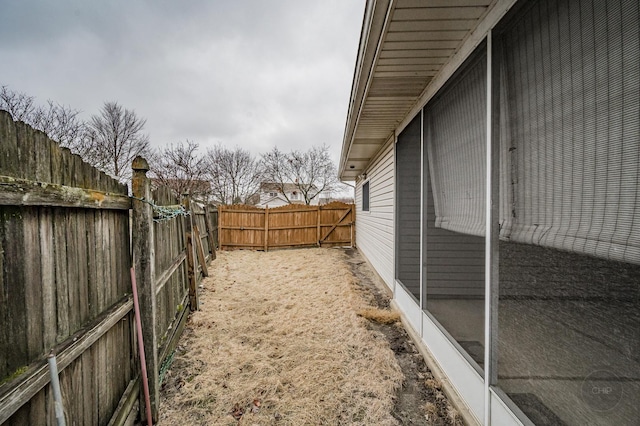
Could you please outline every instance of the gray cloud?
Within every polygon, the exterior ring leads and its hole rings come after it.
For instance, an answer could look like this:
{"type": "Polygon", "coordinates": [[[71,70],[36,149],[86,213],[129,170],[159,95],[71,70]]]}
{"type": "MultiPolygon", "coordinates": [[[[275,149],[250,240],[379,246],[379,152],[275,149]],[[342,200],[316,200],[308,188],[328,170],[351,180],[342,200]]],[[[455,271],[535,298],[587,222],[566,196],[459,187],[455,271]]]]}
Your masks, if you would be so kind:
{"type": "Polygon", "coordinates": [[[4,0],[0,17],[0,83],[35,96],[41,103],[49,99],[83,110],[85,117],[98,111],[104,101],[116,100],[147,119],[147,131],[157,146],[186,139],[195,140],[204,148],[218,142],[245,147],[255,153],[267,151],[276,145],[285,150],[326,143],[332,147],[335,159],[339,154],[365,0],[327,0],[322,2],[293,0],[209,1],[127,1],[91,2],[68,0],[57,2],[4,0]]]}

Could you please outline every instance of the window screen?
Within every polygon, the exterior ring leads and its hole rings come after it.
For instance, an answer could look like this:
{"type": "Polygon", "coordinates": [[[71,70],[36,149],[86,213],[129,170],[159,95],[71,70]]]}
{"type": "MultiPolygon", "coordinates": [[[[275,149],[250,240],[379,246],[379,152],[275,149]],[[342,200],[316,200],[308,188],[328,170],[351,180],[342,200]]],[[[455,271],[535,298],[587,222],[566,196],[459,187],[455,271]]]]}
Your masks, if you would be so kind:
{"type": "Polygon", "coordinates": [[[640,263],[640,93],[640,45],[638,33],[638,5],[637,1],[541,2],[520,22],[503,36],[503,74],[507,82],[504,110],[508,112],[509,132],[501,150],[502,162],[509,165],[511,187],[502,191],[503,205],[501,216],[503,239],[588,254],[608,259],[640,263]]]}
{"type": "Polygon", "coordinates": [[[640,418],[640,181],[640,3],[636,0],[544,0],[527,2],[511,13],[511,19],[495,31],[500,73],[500,209],[501,238],[494,261],[498,263],[498,290],[497,384],[534,424],[591,425],[637,425],[640,418]]]}
{"type": "Polygon", "coordinates": [[[362,189],[362,210],[365,211],[369,211],[369,196],[370,198],[369,192],[370,190],[369,181],[368,181],[363,184],[362,189]]]}
{"type": "Polygon", "coordinates": [[[480,49],[464,71],[455,79],[451,85],[443,90],[441,95],[429,104],[426,110],[429,163],[436,218],[435,226],[445,229],[471,235],[483,236],[485,225],[486,133],[486,60],[485,49],[480,49]]]}
{"type": "Polygon", "coordinates": [[[420,301],[420,253],[421,185],[421,148],[422,114],[418,114],[400,134],[396,146],[396,267],[396,277],[401,283],[416,299],[420,301]]]}

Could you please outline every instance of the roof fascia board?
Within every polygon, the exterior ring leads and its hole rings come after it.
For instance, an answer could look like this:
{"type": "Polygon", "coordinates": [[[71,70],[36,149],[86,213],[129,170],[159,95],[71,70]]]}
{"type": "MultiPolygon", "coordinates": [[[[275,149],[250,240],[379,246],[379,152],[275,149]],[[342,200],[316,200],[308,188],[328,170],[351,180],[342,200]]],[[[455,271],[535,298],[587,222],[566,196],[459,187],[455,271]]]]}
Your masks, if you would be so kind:
{"type": "Polygon", "coordinates": [[[414,106],[400,123],[395,132],[396,136],[405,129],[412,120],[420,111],[437,93],[447,81],[473,52],[478,45],[483,41],[489,32],[502,18],[518,0],[498,0],[495,4],[467,39],[456,54],[445,65],[425,89],[414,106]]]}
{"type": "Polygon", "coordinates": [[[353,139],[363,104],[371,82],[371,77],[388,25],[389,18],[394,4],[394,0],[368,0],[366,8],[357,61],[352,86],[351,97],[345,130],[338,175],[341,176],[345,170],[348,156],[351,149],[353,139]]]}

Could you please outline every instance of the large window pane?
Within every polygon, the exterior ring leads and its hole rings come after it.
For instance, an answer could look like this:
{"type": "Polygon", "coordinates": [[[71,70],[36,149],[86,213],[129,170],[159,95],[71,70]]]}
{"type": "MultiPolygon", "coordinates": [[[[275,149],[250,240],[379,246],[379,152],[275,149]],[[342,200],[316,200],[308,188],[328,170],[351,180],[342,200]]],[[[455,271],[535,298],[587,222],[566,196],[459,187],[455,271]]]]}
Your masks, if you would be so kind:
{"type": "Polygon", "coordinates": [[[426,308],[480,368],[484,363],[484,268],[485,256],[484,229],[485,225],[486,133],[486,58],[484,48],[480,48],[451,80],[450,84],[425,108],[425,142],[427,146],[424,163],[424,231],[425,235],[424,260],[426,274],[426,308]]]}
{"type": "Polygon", "coordinates": [[[420,163],[421,143],[421,114],[419,114],[403,131],[398,137],[396,148],[396,264],[396,278],[419,302],[420,298],[420,215],[421,209],[420,205],[421,195],[420,191],[421,167],[420,163]]]}
{"type": "Polygon", "coordinates": [[[500,145],[500,196],[498,384],[531,420],[538,424],[595,425],[637,425],[640,418],[640,136],[640,29],[638,25],[640,4],[636,1],[612,1],[545,0],[527,4],[510,22],[500,37],[502,87],[501,118],[504,128],[500,145]]]}

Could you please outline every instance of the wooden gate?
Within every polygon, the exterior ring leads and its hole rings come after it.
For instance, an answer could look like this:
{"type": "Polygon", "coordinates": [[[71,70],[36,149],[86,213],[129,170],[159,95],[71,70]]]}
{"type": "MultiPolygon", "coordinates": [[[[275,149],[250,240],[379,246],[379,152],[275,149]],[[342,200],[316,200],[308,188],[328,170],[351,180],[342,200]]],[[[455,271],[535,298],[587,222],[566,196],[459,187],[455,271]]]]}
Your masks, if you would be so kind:
{"type": "Polygon", "coordinates": [[[285,248],[319,246],[353,246],[355,229],[355,209],[353,204],[335,202],[321,206],[311,206],[296,204],[270,209],[263,209],[252,206],[242,205],[220,206],[218,210],[219,220],[219,226],[218,237],[221,250],[238,249],[245,249],[268,250],[274,248],[285,248]]]}

